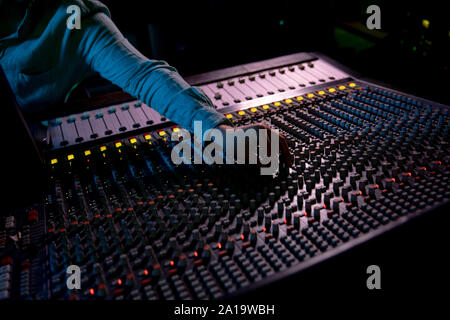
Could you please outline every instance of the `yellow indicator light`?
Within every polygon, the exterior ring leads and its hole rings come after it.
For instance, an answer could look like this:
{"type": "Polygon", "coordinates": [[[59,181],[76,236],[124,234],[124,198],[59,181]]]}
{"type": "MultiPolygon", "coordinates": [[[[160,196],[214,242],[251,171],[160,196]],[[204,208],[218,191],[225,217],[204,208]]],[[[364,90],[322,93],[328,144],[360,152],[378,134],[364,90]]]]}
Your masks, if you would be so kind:
{"type": "Polygon", "coordinates": [[[300,96],[296,98],[298,101],[302,101],[304,99],[302,98],[304,97],[300,96]]]}
{"type": "Polygon", "coordinates": [[[144,135],[145,140],[150,140],[151,139],[151,135],[149,134],[145,134],[147,135],[144,135]]]}
{"type": "Polygon", "coordinates": [[[231,119],[233,116],[231,114],[227,114],[226,117],[226,118],[231,119]]]}
{"type": "Polygon", "coordinates": [[[116,142],[115,145],[116,148],[120,148],[122,145],[122,143],[120,142],[116,142]]]}
{"type": "Polygon", "coordinates": [[[237,113],[242,116],[243,115],[245,115],[245,111],[242,110],[237,113]]]}
{"type": "Polygon", "coordinates": [[[427,29],[429,28],[430,22],[429,20],[425,19],[423,19],[422,22],[422,26],[427,29]]]}
{"type": "Polygon", "coordinates": [[[137,143],[137,139],[135,138],[131,138],[130,141],[131,144],[133,144],[137,143]]]}
{"type": "Polygon", "coordinates": [[[274,102],[273,104],[278,107],[279,106],[282,104],[279,102],[274,102]]]}
{"type": "Polygon", "coordinates": [[[318,92],[318,94],[323,95],[325,94],[325,91],[322,91],[322,90],[318,92]]]}
{"type": "Polygon", "coordinates": [[[69,161],[74,159],[74,155],[73,154],[69,154],[67,157],[67,158],[69,161]]]}
{"type": "Polygon", "coordinates": [[[353,88],[354,87],[357,85],[354,83],[349,83],[349,86],[353,88]]]}
{"type": "Polygon", "coordinates": [[[292,99],[286,99],[285,102],[289,104],[292,103],[292,99]]]}
{"type": "Polygon", "coordinates": [[[267,105],[263,105],[262,107],[265,111],[266,110],[270,108],[269,105],[265,104],[267,105]]]}
{"type": "Polygon", "coordinates": [[[85,156],[87,156],[91,155],[91,151],[89,150],[85,150],[87,151],[84,151],[85,156]]]}
{"type": "Polygon", "coordinates": [[[314,96],[314,94],[312,93],[310,93],[306,96],[309,98],[313,98],[314,96]]]}
{"type": "Polygon", "coordinates": [[[162,130],[160,132],[159,130],[159,135],[162,136],[166,135],[166,132],[162,130]]]}
{"type": "Polygon", "coordinates": [[[106,146],[101,146],[100,149],[101,152],[107,151],[105,150],[107,149],[106,146]]]}
{"type": "Polygon", "coordinates": [[[334,88],[329,88],[329,90],[328,88],[329,92],[333,93],[334,92],[337,90],[334,88]]]}
{"type": "Polygon", "coordinates": [[[52,165],[55,164],[59,163],[57,162],[59,161],[55,158],[56,159],[51,159],[51,161],[50,161],[52,165]]]}
{"type": "Polygon", "coordinates": [[[179,131],[179,129],[180,128],[177,127],[173,128],[173,132],[175,132],[175,133],[179,131]]]}
{"type": "Polygon", "coordinates": [[[257,112],[257,108],[254,107],[249,110],[254,113],[255,112],[257,112]]]}
{"type": "Polygon", "coordinates": [[[340,90],[344,90],[346,87],[342,85],[340,86],[339,87],[340,90]]]}

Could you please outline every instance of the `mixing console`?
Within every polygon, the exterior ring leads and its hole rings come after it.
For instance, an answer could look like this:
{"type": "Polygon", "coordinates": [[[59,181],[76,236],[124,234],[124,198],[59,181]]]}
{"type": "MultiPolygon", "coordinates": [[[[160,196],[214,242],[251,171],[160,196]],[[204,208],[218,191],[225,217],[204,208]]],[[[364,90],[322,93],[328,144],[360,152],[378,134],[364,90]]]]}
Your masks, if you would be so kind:
{"type": "MultiPolygon", "coordinates": [[[[322,59],[309,54],[299,53],[258,63],[241,66],[191,77],[188,82],[197,85],[213,102],[216,109],[221,110],[227,107],[234,106],[243,102],[272,95],[283,92],[292,92],[301,88],[310,87],[318,84],[331,82],[348,78],[347,74],[337,69],[322,59]]],[[[79,144],[88,141],[96,141],[100,139],[135,131],[151,126],[166,125],[170,121],[138,100],[126,104],[114,105],[99,109],[54,119],[44,122],[48,129],[48,140],[52,149],[79,144]]]]}
{"type": "Polygon", "coordinates": [[[286,135],[295,158],[294,167],[282,167],[276,176],[260,176],[258,168],[236,165],[175,165],[170,161],[171,134],[179,129],[146,106],[136,101],[47,122],[53,146],[47,153],[48,186],[43,204],[9,213],[0,219],[0,298],[113,299],[215,299],[241,293],[268,283],[280,276],[292,274],[365,241],[448,202],[450,197],[449,112],[448,107],[355,79],[322,59],[308,53],[309,60],[292,63],[292,56],[272,61],[243,66],[191,78],[192,82],[200,85],[225,115],[237,125],[266,121],[286,135]],[[67,269],[71,264],[81,267],[81,290],[71,290],[66,287],[67,269]]]}

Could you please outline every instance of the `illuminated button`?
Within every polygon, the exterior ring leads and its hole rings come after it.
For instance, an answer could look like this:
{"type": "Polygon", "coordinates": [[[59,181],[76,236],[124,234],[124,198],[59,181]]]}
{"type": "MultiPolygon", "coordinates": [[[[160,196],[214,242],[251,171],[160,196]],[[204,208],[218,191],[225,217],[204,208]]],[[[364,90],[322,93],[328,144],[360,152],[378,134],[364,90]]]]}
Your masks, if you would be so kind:
{"type": "Polygon", "coordinates": [[[100,149],[101,152],[107,151],[105,150],[107,149],[106,146],[101,146],[100,149]]]}
{"type": "Polygon", "coordinates": [[[329,88],[329,90],[328,88],[329,92],[333,93],[334,92],[337,90],[334,88],[329,88]]]}
{"type": "Polygon", "coordinates": [[[150,140],[151,139],[151,135],[149,134],[145,134],[144,136],[145,140],[150,140]]]}
{"type": "Polygon", "coordinates": [[[166,135],[166,132],[162,130],[158,132],[160,136],[162,136],[166,135]]]}
{"type": "Polygon", "coordinates": [[[252,112],[257,112],[257,108],[254,107],[249,110],[252,112]]]}
{"type": "Polygon", "coordinates": [[[354,87],[357,85],[354,83],[349,83],[349,86],[353,88],[354,87]]]}
{"type": "Polygon", "coordinates": [[[279,106],[282,104],[279,102],[274,102],[273,104],[278,107],[279,106]]]}
{"type": "Polygon", "coordinates": [[[237,113],[242,116],[243,115],[245,115],[245,111],[242,110],[237,113]]]}
{"type": "Polygon", "coordinates": [[[423,19],[422,22],[422,26],[427,29],[429,28],[430,22],[429,20],[425,19],[423,19]]]}
{"type": "Polygon", "coordinates": [[[85,150],[87,151],[84,151],[85,156],[87,156],[91,155],[91,151],[89,150],[85,150]]]}
{"type": "Polygon", "coordinates": [[[313,98],[314,96],[314,94],[312,93],[310,93],[306,96],[309,98],[313,98]]]}
{"type": "Polygon", "coordinates": [[[135,138],[130,138],[130,142],[131,144],[135,144],[137,141],[137,139],[135,138]]]}
{"type": "Polygon", "coordinates": [[[298,101],[302,101],[304,99],[302,98],[304,97],[300,96],[296,98],[298,101]]]}
{"type": "Polygon", "coordinates": [[[225,114],[226,118],[231,119],[233,116],[230,114],[226,114],[226,116],[225,114]]]}
{"type": "Polygon", "coordinates": [[[285,102],[289,104],[293,102],[292,99],[286,99],[285,102]]]}
{"type": "Polygon", "coordinates": [[[269,105],[265,104],[267,105],[263,105],[262,107],[265,111],[266,110],[270,108],[269,105]]]}
{"type": "Polygon", "coordinates": [[[326,92],[322,90],[317,93],[320,95],[324,95],[325,93],[326,92]]]}
{"type": "Polygon", "coordinates": [[[69,154],[67,157],[67,158],[69,161],[74,159],[74,155],[73,154],[69,154]]]}
{"type": "Polygon", "coordinates": [[[123,145],[122,144],[120,141],[115,143],[116,148],[119,148],[123,145]]]}
{"type": "Polygon", "coordinates": [[[55,158],[56,159],[51,159],[51,161],[50,161],[52,165],[55,164],[59,163],[57,162],[59,161],[55,158]]]}
{"type": "Polygon", "coordinates": [[[174,127],[173,129],[172,127],[173,132],[178,132],[179,130],[179,128],[178,127],[174,127]]]}
{"type": "Polygon", "coordinates": [[[344,90],[346,87],[342,85],[340,86],[339,87],[340,90],[344,90]]]}

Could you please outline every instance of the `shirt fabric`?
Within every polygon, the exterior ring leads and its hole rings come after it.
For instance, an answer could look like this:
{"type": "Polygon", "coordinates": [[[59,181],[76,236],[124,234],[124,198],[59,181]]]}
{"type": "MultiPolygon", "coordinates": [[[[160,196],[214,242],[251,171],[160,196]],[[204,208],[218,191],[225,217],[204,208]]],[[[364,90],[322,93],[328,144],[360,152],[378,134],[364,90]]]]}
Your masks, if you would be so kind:
{"type": "Polygon", "coordinates": [[[127,41],[111,20],[109,9],[97,0],[63,0],[59,1],[45,0],[36,0],[31,2],[21,23],[16,32],[0,39],[0,64],[4,70],[19,105],[24,112],[40,112],[50,105],[61,103],[76,84],[96,73],[107,79],[187,130],[192,131],[194,120],[201,120],[204,131],[223,123],[230,123],[223,115],[215,110],[211,101],[200,89],[190,86],[178,73],[175,69],[163,61],[151,60],[145,57],[127,41]],[[81,29],[70,30],[67,26],[67,19],[72,15],[66,11],[70,5],[77,5],[81,10],[81,29]]]}

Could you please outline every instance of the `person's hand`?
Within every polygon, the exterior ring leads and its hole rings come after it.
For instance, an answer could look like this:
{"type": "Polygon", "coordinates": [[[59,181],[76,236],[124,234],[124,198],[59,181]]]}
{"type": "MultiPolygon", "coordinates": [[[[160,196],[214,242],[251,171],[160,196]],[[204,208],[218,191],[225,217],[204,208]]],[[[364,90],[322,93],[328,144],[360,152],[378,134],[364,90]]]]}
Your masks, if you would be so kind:
{"type": "MultiPolygon", "coordinates": [[[[249,130],[255,130],[258,135],[259,130],[266,130],[267,144],[268,149],[267,155],[271,157],[271,152],[270,148],[271,144],[271,139],[278,139],[279,151],[280,160],[284,162],[286,165],[291,166],[293,165],[293,157],[290,152],[286,138],[283,134],[276,131],[271,128],[268,124],[263,122],[259,123],[253,124],[243,126],[235,127],[223,124],[217,127],[224,132],[228,130],[236,130],[241,129],[245,133],[249,130]]],[[[257,150],[249,150],[249,145],[247,142],[245,148],[246,156],[247,161],[251,151],[257,153],[257,150]]],[[[259,144],[261,143],[259,140],[259,144]]],[[[256,158],[259,159],[259,157],[256,158]]]]}

